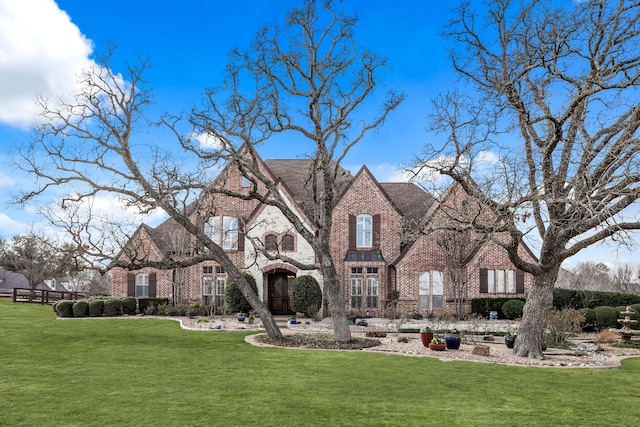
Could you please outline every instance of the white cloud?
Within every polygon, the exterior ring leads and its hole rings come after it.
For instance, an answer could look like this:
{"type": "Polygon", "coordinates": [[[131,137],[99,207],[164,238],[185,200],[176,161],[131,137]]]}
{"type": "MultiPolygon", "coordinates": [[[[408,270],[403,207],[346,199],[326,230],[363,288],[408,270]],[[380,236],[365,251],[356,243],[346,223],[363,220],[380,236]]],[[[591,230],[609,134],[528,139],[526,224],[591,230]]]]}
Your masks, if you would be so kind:
{"type": "Polygon", "coordinates": [[[5,214],[0,212],[0,238],[9,239],[16,235],[26,234],[30,229],[30,225],[14,220],[5,214]]]}
{"type": "Polygon", "coordinates": [[[223,148],[223,144],[220,138],[216,136],[205,133],[196,133],[194,132],[189,135],[190,138],[197,140],[199,144],[201,149],[209,149],[218,150],[223,148]]]}
{"type": "Polygon", "coordinates": [[[61,10],[53,0],[32,0],[26,1],[0,0],[0,123],[23,128],[28,127],[34,120],[37,109],[34,101],[37,95],[59,95],[72,93],[79,74],[83,69],[93,66],[93,62],[88,58],[93,48],[91,41],[84,37],[65,12],[61,10]]]}

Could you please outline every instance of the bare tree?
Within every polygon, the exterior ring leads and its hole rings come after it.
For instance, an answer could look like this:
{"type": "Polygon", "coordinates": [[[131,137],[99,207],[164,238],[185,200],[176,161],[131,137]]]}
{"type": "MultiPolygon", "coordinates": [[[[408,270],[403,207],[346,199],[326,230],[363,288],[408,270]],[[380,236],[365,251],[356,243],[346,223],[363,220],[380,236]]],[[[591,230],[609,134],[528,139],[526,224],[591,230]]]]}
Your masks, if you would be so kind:
{"type": "Polygon", "coordinates": [[[66,244],[58,245],[50,239],[31,233],[26,235],[13,237],[10,243],[0,238],[0,267],[12,272],[22,274],[27,280],[30,287],[34,289],[45,280],[68,275],[83,269],[85,265],[77,259],[73,246],[66,244]]]}
{"type": "Polygon", "coordinates": [[[452,44],[450,58],[455,70],[474,92],[471,96],[456,91],[435,99],[431,130],[445,136],[444,148],[427,147],[419,165],[454,179],[482,207],[498,216],[475,216],[459,227],[508,237],[494,241],[505,249],[516,267],[534,276],[514,350],[519,357],[544,358],[541,347],[545,320],[553,298],[552,292],[562,261],[605,238],[623,244],[632,244],[628,232],[640,229],[639,217],[631,209],[640,195],[640,143],[638,139],[640,112],[637,95],[640,78],[640,4],[626,1],[590,0],[563,4],[542,0],[517,1],[491,0],[481,13],[476,13],[471,2],[464,2],[456,10],[456,17],[445,32],[452,44]],[[536,262],[526,261],[517,250],[526,237],[539,244],[536,262]]]}
{"type": "Polygon", "coordinates": [[[621,292],[625,292],[636,293],[638,289],[638,282],[637,284],[638,277],[637,273],[638,269],[631,265],[626,264],[615,267],[611,272],[611,282],[615,290],[621,292]]]}
{"type": "Polygon", "coordinates": [[[179,143],[168,152],[145,142],[147,108],[152,101],[150,91],[145,85],[144,76],[149,64],[143,57],[136,66],[128,66],[124,77],[109,68],[112,50],[100,61],[101,67],[83,73],[84,90],[70,103],[58,108],[46,99],[39,100],[45,122],[36,130],[33,144],[21,150],[15,164],[39,178],[40,187],[20,197],[19,202],[31,200],[53,187],[67,189],[67,195],[59,202],[63,212],[49,212],[48,217],[71,234],[86,256],[111,261],[110,265],[135,270],[145,267],[176,270],[213,259],[223,267],[261,318],[270,337],[280,337],[281,333],[266,306],[251,289],[219,242],[214,242],[204,230],[202,219],[214,212],[223,199],[237,198],[278,207],[299,234],[313,246],[318,262],[306,265],[282,254],[263,251],[267,259],[280,259],[303,269],[316,268],[322,270],[324,287],[333,317],[336,341],[349,341],[351,337],[346,322],[345,307],[329,244],[333,209],[348,175],[339,165],[347,153],[367,132],[380,126],[386,117],[402,100],[402,96],[389,94],[378,117],[370,121],[358,115],[359,109],[377,86],[378,73],[386,67],[385,60],[357,45],[352,33],[357,19],[334,11],[332,2],[307,0],[289,14],[284,26],[266,27],[258,33],[250,51],[233,51],[224,83],[207,93],[205,107],[193,111],[188,124],[178,116],[167,115],[158,121],[161,130],[169,129],[179,143]],[[100,194],[115,195],[130,208],[144,214],[160,208],[187,233],[198,249],[178,256],[165,254],[161,260],[150,260],[150,248],[124,225],[112,220],[100,221],[106,228],[94,228],[101,218],[81,213],[77,206],[100,194]],[[310,165],[304,184],[309,193],[310,224],[288,205],[279,181],[268,174],[258,159],[256,148],[260,143],[269,143],[275,134],[287,132],[296,135],[313,146],[307,155],[310,165]],[[230,165],[239,170],[252,183],[248,191],[235,192],[225,185],[226,176],[217,172],[230,165]],[[197,136],[207,135],[215,147],[200,144],[197,136]],[[121,257],[116,260],[114,246],[122,246],[121,257]]]}
{"type": "Polygon", "coordinates": [[[256,247],[269,259],[280,259],[304,270],[317,269],[322,271],[324,290],[332,316],[336,341],[348,341],[352,338],[346,321],[345,303],[330,247],[333,210],[344,187],[348,176],[341,163],[351,148],[369,132],[381,126],[389,113],[399,105],[404,96],[390,92],[379,109],[379,115],[370,120],[359,115],[359,110],[368,103],[378,85],[379,74],[386,69],[386,60],[358,45],[353,34],[357,19],[337,11],[332,1],[303,0],[300,7],[289,12],[285,25],[266,27],[258,33],[250,49],[246,51],[237,50],[232,53],[225,85],[209,90],[205,107],[192,113],[191,120],[197,134],[206,134],[210,139],[219,143],[219,148],[205,152],[193,141],[183,141],[184,146],[205,160],[222,160],[236,165],[252,183],[250,195],[231,191],[224,187],[210,187],[207,191],[242,198],[252,197],[264,204],[278,207],[293,227],[313,247],[318,262],[305,264],[277,252],[271,251],[258,241],[256,247]],[[308,196],[304,204],[311,224],[307,223],[288,203],[278,179],[267,174],[258,160],[256,148],[279,134],[286,134],[299,139],[301,147],[309,147],[305,155],[308,160],[303,186],[308,196]],[[268,192],[258,192],[263,186],[268,192]]]}

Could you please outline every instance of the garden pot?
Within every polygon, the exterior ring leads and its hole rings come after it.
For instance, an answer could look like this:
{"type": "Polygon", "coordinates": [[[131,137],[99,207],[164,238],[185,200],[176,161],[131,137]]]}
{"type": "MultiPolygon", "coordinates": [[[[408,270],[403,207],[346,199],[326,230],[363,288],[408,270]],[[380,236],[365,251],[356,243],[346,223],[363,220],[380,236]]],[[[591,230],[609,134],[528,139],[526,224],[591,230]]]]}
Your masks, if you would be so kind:
{"type": "Polygon", "coordinates": [[[505,337],[505,343],[507,347],[508,348],[512,349],[514,346],[515,341],[515,337],[505,337]]]}
{"type": "Polygon", "coordinates": [[[431,350],[436,351],[442,351],[446,350],[447,347],[446,344],[439,344],[429,343],[428,346],[431,350]]]}
{"type": "Polygon", "coordinates": [[[241,322],[244,322],[246,318],[245,316],[237,316],[237,320],[241,322]]]}
{"type": "Polygon", "coordinates": [[[460,336],[451,335],[445,337],[445,344],[447,349],[451,349],[455,350],[459,349],[461,343],[461,339],[460,336]]]}
{"type": "Polygon", "coordinates": [[[421,340],[424,347],[428,347],[431,342],[431,341],[433,338],[433,332],[421,332],[421,340]]]}

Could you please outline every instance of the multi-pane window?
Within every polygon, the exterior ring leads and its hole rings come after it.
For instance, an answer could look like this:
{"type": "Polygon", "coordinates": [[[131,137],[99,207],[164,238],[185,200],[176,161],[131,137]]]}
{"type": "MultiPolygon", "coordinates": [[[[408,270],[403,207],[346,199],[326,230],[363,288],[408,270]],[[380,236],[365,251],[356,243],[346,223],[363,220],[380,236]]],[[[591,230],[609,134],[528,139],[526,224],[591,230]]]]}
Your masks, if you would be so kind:
{"type": "Polygon", "coordinates": [[[149,274],[144,273],[136,274],[135,281],[135,298],[149,298],[149,274]]]}
{"type": "Polygon", "coordinates": [[[225,250],[238,250],[238,219],[233,217],[223,216],[217,216],[215,217],[211,217],[205,224],[205,232],[211,239],[225,250]]]}
{"type": "Polygon", "coordinates": [[[271,251],[276,251],[280,250],[286,252],[291,252],[295,250],[295,241],[294,236],[290,234],[286,234],[281,237],[281,241],[279,243],[277,234],[269,233],[264,238],[264,245],[266,250],[271,251]]]}
{"type": "Polygon", "coordinates": [[[444,309],[444,297],[443,292],[444,288],[443,283],[443,272],[435,270],[430,271],[421,272],[419,276],[419,309],[425,310],[444,309]]]}
{"type": "Polygon", "coordinates": [[[373,219],[371,215],[366,214],[362,214],[357,216],[356,221],[356,247],[361,248],[372,247],[373,223],[373,219]]]}
{"type": "Polygon", "coordinates": [[[215,300],[215,307],[219,308],[223,307],[225,302],[225,293],[226,279],[223,277],[216,277],[215,300]]]}
{"type": "Polygon", "coordinates": [[[278,250],[278,246],[277,235],[273,234],[269,234],[265,236],[265,242],[264,240],[265,249],[269,251],[276,251],[278,250]]]}
{"type": "Polygon", "coordinates": [[[210,305],[212,301],[213,291],[213,278],[211,277],[203,277],[202,294],[202,298],[203,304],[208,305],[210,305]]]}
{"type": "Polygon", "coordinates": [[[351,267],[350,290],[350,303],[352,308],[362,308],[377,309],[379,306],[379,279],[377,267],[351,267]],[[363,301],[365,305],[363,308],[363,301]]]}
{"type": "Polygon", "coordinates": [[[487,293],[516,293],[516,274],[515,270],[487,270],[487,293]]]}
{"type": "Polygon", "coordinates": [[[282,251],[284,251],[291,252],[295,250],[295,243],[294,236],[290,234],[284,234],[286,235],[282,236],[281,245],[282,251]]]}

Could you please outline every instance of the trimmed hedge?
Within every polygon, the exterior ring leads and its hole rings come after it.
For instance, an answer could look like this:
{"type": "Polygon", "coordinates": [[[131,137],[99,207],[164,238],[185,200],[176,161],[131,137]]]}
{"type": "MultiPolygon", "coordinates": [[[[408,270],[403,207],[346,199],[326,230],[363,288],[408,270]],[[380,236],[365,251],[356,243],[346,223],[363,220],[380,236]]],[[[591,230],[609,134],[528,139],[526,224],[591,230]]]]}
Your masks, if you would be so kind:
{"type": "Polygon", "coordinates": [[[505,318],[511,320],[517,319],[522,317],[523,313],[524,301],[517,299],[510,299],[503,304],[501,308],[505,318]]]}
{"type": "Polygon", "coordinates": [[[132,297],[127,297],[122,299],[122,306],[123,314],[128,315],[135,315],[136,313],[137,307],[137,303],[136,298],[132,297]]]}
{"type": "Polygon", "coordinates": [[[322,292],[317,280],[313,277],[308,275],[304,275],[295,278],[292,282],[290,290],[291,296],[291,307],[293,311],[304,313],[307,317],[312,318],[316,315],[322,304],[322,292]]]}
{"type": "Polygon", "coordinates": [[[61,317],[70,318],[74,317],[73,309],[74,301],[70,300],[60,300],[56,305],[56,311],[58,316],[61,317]]]}
{"type": "Polygon", "coordinates": [[[88,304],[89,306],[89,316],[92,317],[100,317],[103,315],[104,305],[104,300],[100,299],[93,299],[95,300],[90,300],[88,304]]]}
{"type": "MultiPolygon", "coordinates": [[[[252,309],[251,305],[246,300],[237,286],[231,277],[229,277],[226,282],[225,295],[225,303],[229,312],[234,313],[244,313],[248,314],[252,309]]],[[[255,279],[247,272],[241,272],[244,278],[256,294],[258,293],[255,279]]]]}
{"type": "Polygon", "coordinates": [[[481,317],[488,318],[491,311],[496,311],[498,314],[498,318],[505,318],[505,315],[502,310],[502,307],[504,303],[510,300],[521,300],[524,304],[524,299],[518,298],[517,299],[500,297],[498,298],[487,297],[483,298],[475,298],[471,300],[472,313],[480,315],[481,317]]]}
{"type": "Polygon", "coordinates": [[[577,310],[583,315],[585,319],[582,325],[581,324],[582,329],[586,331],[591,330],[596,327],[596,314],[594,309],[590,308],[582,308],[577,310]]]}
{"type": "Polygon", "coordinates": [[[615,308],[610,306],[599,306],[594,308],[596,316],[596,325],[598,329],[604,329],[616,327],[618,324],[617,320],[618,316],[615,308]]]}
{"type": "Polygon", "coordinates": [[[561,310],[567,308],[573,308],[577,309],[584,308],[594,308],[600,306],[608,306],[613,307],[640,304],[640,295],[614,292],[576,290],[559,288],[554,288],[553,293],[553,302],[554,308],[561,310]]]}
{"type": "Polygon", "coordinates": [[[73,312],[73,317],[79,318],[82,317],[88,317],[89,315],[89,306],[86,300],[79,300],[74,303],[72,308],[73,312]]]}
{"type": "Polygon", "coordinates": [[[104,305],[104,316],[108,317],[112,317],[121,316],[123,312],[122,307],[122,300],[118,298],[113,298],[105,300],[104,305]]]}

